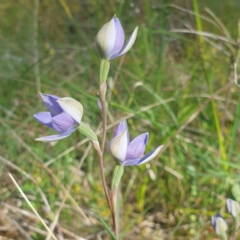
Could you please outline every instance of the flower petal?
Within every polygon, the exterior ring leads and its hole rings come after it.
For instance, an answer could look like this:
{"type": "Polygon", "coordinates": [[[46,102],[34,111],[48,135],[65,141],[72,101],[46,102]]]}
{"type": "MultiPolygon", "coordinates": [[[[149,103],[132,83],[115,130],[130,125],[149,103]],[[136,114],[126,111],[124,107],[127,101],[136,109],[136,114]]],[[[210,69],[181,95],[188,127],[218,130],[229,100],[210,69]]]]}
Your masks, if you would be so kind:
{"type": "Polygon", "coordinates": [[[113,137],[115,137],[120,134],[124,132],[125,131],[127,131],[127,144],[129,144],[130,140],[128,129],[128,127],[126,119],[123,119],[118,125],[114,133],[113,137]]]}
{"type": "Polygon", "coordinates": [[[107,59],[111,56],[110,55],[114,48],[116,41],[116,30],[114,20],[115,15],[111,20],[102,27],[98,33],[96,39],[96,47],[101,57],[106,57],[107,59]]]}
{"type": "Polygon", "coordinates": [[[36,119],[37,120],[41,123],[51,128],[53,128],[52,125],[52,118],[50,113],[48,112],[40,112],[38,113],[33,115],[36,119]]]}
{"type": "Polygon", "coordinates": [[[126,166],[139,165],[143,164],[151,160],[157,156],[157,155],[160,151],[164,145],[162,145],[150,152],[140,159],[133,159],[135,160],[130,159],[126,159],[123,164],[123,166],[126,166]]]}
{"type": "Polygon", "coordinates": [[[82,118],[83,112],[83,107],[81,103],[72,98],[68,97],[64,97],[57,100],[57,102],[63,110],[64,111],[70,115],[79,125],[80,123],[82,118]]]}
{"type": "Polygon", "coordinates": [[[77,128],[70,128],[70,129],[58,135],[54,135],[42,137],[36,139],[36,141],[48,142],[52,142],[60,140],[67,137],[73,133],[76,129],[77,128]]]}
{"type": "Polygon", "coordinates": [[[162,145],[160,146],[147,154],[142,158],[140,160],[138,165],[144,164],[145,163],[151,160],[156,157],[164,145],[162,145]]]}
{"type": "Polygon", "coordinates": [[[54,95],[46,94],[44,94],[40,93],[42,99],[45,105],[51,114],[53,116],[57,115],[62,112],[63,112],[63,111],[59,105],[59,104],[55,101],[59,99],[59,97],[54,95]]]}
{"type": "Polygon", "coordinates": [[[76,127],[79,125],[68,113],[64,112],[62,112],[62,113],[52,118],[52,127],[56,132],[60,132],[61,133],[67,131],[69,128],[76,127]]]}
{"type": "Polygon", "coordinates": [[[138,27],[136,27],[133,32],[129,38],[127,42],[121,51],[121,52],[111,56],[110,59],[113,59],[122,55],[126,53],[130,50],[134,43],[135,42],[138,30],[138,27]]]}
{"type": "Polygon", "coordinates": [[[116,31],[116,38],[114,48],[113,48],[111,53],[109,57],[110,59],[112,55],[118,54],[121,50],[124,44],[124,33],[121,23],[117,17],[116,16],[112,17],[114,18],[114,22],[116,31]]]}
{"type": "Polygon", "coordinates": [[[126,159],[136,159],[140,158],[143,154],[145,150],[146,145],[148,141],[148,133],[145,133],[138,136],[131,141],[127,148],[126,159]]]}
{"type": "Polygon", "coordinates": [[[127,130],[123,132],[115,137],[109,142],[108,146],[109,150],[113,157],[120,161],[121,164],[124,160],[125,160],[127,148],[128,140],[128,134],[127,130]]]}

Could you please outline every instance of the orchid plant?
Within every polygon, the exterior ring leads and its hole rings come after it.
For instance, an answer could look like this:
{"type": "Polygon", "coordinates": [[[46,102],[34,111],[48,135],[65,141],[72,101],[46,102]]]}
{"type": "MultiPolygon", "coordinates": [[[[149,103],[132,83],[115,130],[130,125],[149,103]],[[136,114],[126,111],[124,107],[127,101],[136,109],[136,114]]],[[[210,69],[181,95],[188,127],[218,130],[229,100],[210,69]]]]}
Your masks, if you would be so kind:
{"type": "MultiPolygon", "coordinates": [[[[99,96],[102,115],[102,140],[100,145],[98,138],[92,129],[86,124],[81,121],[83,113],[83,107],[81,103],[74,99],[69,97],[65,97],[61,98],[51,94],[45,94],[39,93],[48,111],[49,112],[40,112],[34,115],[38,121],[58,133],[57,135],[46,136],[37,138],[36,140],[45,142],[58,141],[69,136],[77,129],[91,140],[93,146],[98,156],[99,166],[103,186],[108,206],[111,212],[113,225],[113,233],[108,229],[114,239],[119,239],[119,221],[117,212],[119,212],[119,200],[118,188],[124,171],[124,167],[129,166],[133,166],[143,164],[155,158],[162,149],[163,145],[157,147],[153,150],[145,155],[143,155],[148,141],[149,133],[140,134],[130,142],[129,132],[126,119],[121,120],[114,133],[112,139],[108,144],[108,149],[112,157],[116,160],[117,164],[114,170],[112,181],[111,191],[106,183],[104,171],[104,157],[107,127],[107,108],[105,96],[107,91],[107,80],[110,67],[110,61],[128,52],[135,42],[138,30],[138,27],[135,28],[128,41],[124,44],[125,35],[119,19],[114,14],[113,18],[100,29],[96,37],[96,48],[101,58],[99,76],[99,96]]],[[[214,222],[220,222],[219,218],[215,218],[214,222]]]]}

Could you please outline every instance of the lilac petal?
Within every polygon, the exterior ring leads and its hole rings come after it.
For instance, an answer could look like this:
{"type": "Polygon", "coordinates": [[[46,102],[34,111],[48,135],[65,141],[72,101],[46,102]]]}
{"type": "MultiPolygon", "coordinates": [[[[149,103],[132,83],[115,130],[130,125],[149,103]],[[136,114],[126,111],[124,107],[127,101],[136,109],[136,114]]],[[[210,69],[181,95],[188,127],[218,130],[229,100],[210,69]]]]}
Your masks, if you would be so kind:
{"type": "Polygon", "coordinates": [[[128,127],[126,119],[123,119],[118,125],[114,133],[113,137],[115,137],[120,134],[124,132],[125,131],[127,131],[127,144],[129,144],[130,140],[128,129],[128,127]]]}
{"type": "Polygon", "coordinates": [[[129,38],[127,42],[123,48],[120,53],[115,54],[110,57],[110,60],[120,56],[126,53],[130,50],[134,43],[135,42],[138,30],[138,27],[136,27],[133,32],[129,38]]]}
{"type": "Polygon", "coordinates": [[[48,112],[40,112],[38,113],[33,115],[36,119],[37,120],[41,123],[51,128],[53,128],[52,125],[52,118],[50,113],[48,112]]]}
{"type": "Polygon", "coordinates": [[[144,164],[145,163],[155,158],[161,150],[164,145],[162,145],[160,146],[147,154],[142,158],[140,160],[138,165],[144,164]]]}
{"type": "Polygon", "coordinates": [[[46,94],[44,94],[40,93],[42,99],[45,105],[51,114],[52,116],[53,117],[63,112],[62,108],[59,105],[59,104],[55,101],[59,99],[59,97],[54,95],[46,94]]]}
{"type": "Polygon", "coordinates": [[[151,160],[157,156],[157,155],[160,151],[164,145],[162,145],[150,152],[140,159],[133,159],[135,160],[130,159],[126,159],[123,164],[123,166],[126,166],[139,165],[143,164],[151,160]]]}
{"type": "Polygon", "coordinates": [[[146,145],[148,141],[148,133],[143,133],[145,134],[142,134],[133,139],[128,146],[127,150],[126,159],[136,159],[140,158],[143,154],[145,150],[146,145]]]}
{"type": "Polygon", "coordinates": [[[57,95],[47,94],[39,93],[43,101],[49,103],[49,101],[48,97],[51,96],[51,97],[56,99],[56,100],[60,98],[61,97],[55,96],[57,95]]]}
{"type": "Polygon", "coordinates": [[[111,53],[110,54],[110,59],[112,55],[118,54],[121,50],[124,44],[124,33],[123,29],[119,20],[115,15],[114,18],[113,16],[116,32],[116,38],[114,48],[113,48],[111,53]]]}
{"type": "Polygon", "coordinates": [[[111,56],[110,55],[114,48],[116,40],[116,32],[114,20],[114,16],[110,21],[103,26],[98,33],[96,39],[96,47],[100,55],[102,55],[102,57],[106,57],[107,59],[111,56]]]}
{"type": "Polygon", "coordinates": [[[112,156],[122,163],[125,160],[126,156],[127,147],[128,135],[127,137],[128,132],[126,131],[124,131],[124,132],[118,135],[111,140],[108,145],[109,150],[112,156]]]}
{"type": "Polygon", "coordinates": [[[75,127],[79,125],[70,115],[64,112],[62,112],[62,113],[52,118],[52,127],[56,132],[60,132],[61,133],[66,131],[71,127],[75,127]]]}
{"type": "Polygon", "coordinates": [[[77,128],[70,128],[70,129],[58,135],[54,135],[42,137],[36,139],[36,141],[48,142],[52,142],[60,140],[67,137],[73,133],[76,129],[77,128]]]}

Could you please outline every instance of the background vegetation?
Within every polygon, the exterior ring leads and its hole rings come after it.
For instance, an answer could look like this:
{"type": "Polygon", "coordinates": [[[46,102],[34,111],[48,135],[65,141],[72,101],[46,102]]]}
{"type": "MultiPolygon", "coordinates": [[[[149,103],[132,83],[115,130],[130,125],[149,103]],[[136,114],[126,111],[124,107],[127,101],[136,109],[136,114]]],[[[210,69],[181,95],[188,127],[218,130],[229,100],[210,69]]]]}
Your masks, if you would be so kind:
{"type": "MultiPolygon", "coordinates": [[[[149,150],[164,143],[166,147],[160,156],[144,166],[126,168],[121,187],[122,199],[121,226],[123,239],[212,239],[215,235],[210,225],[210,217],[219,211],[228,219],[231,234],[234,225],[229,215],[225,213],[225,202],[228,197],[239,200],[239,174],[240,89],[234,82],[238,68],[238,23],[240,8],[240,2],[236,0],[211,1],[157,0],[94,1],[74,0],[2,0],[0,4],[0,204],[0,235],[15,239],[49,239],[46,232],[9,178],[9,172],[13,175],[31,202],[49,226],[55,221],[56,232],[62,232],[66,239],[110,239],[102,224],[93,210],[97,211],[110,225],[110,216],[104,196],[96,156],[89,143],[82,135],[75,133],[70,137],[53,144],[34,142],[36,137],[52,134],[51,130],[41,125],[33,118],[33,114],[43,110],[44,106],[37,92],[50,93],[60,96],[70,96],[80,101],[84,107],[84,122],[88,122],[97,131],[101,130],[100,113],[97,104],[98,72],[99,58],[94,48],[94,39],[100,27],[116,13],[120,19],[127,37],[137,24],[140,31],[136,41],[129,54],[111,62],[108,97],[109,109],[108,119],[109,129],[107,139],[111,138],[115,126],[122,117],[127,117],[132,137],[143,132],[150,132],[149,150]]],[[[106,152],[105,161],[105,171],[110,184],[114,164],[113,160],[106,152]]]]}

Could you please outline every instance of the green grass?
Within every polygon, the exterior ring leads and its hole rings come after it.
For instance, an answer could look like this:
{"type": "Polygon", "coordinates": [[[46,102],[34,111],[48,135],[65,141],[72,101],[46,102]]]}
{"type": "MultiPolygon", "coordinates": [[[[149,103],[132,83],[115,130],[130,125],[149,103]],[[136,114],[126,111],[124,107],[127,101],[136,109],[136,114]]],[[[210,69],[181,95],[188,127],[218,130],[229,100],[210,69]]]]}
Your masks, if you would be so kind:
{"type": "MultiPolygon", "coordinates": [[[[73,235],[88,239],[97,239],[97,233],[101,234],[103,239],[111,239],[95,211],[110,225],[111,218],[103,192],[97,158],[94,152],[90,147],[86,158],[82,159],[89,143],[79,143],[85,138],[77,132],[65,139],[54,144],[35,142],[34,138],[52,134],[51,130],[35,121],[32,115],[45,109],[37,93],[34,69],[36,63],[39,66],[42,92],[63,96],[70,96],[80,101],[84,107],[83,121],[89,123],[94,130],[100,129],[101,113],[97,105],[98,74],[100,61],[94,47],[94,40],[99,28],[117,12],[128,38],[135,25],[139,26],[138,37],[131,51],[127,53],[122,64],[120,59],[111,60],[110,79],[114,85],[108,91],[108,122],[110,127],[106,140],[110,140],[118,120],[127,116],[130,132],[132,137],[144,132],[149,132],[150,136],[146,152],[164,143],[167,147],[160,156],[146,165],[126,168],[123,177],[121,185],[122,204],[121,219],[121,239],[213,239],[215,235],[210,225],[211,216],[219,211],[229,220],[230,226],[234,226],[230,216],[225,210],[225,198],[237,198],[232,188],[239,185],[239,154],[240,106],[239,89],[236,85],[228,83],[233,81],[232,63],[237,57],[237,46],[223,41],[188,33],[178,33],[176,29],[192,29],[217,35],[225,36],[216,20],[205,10],[206,6],[220,19],[230,34],[233,40],[237,42],[240,5],[237,1],[198,1],[198,10],[201,16],[207,17],[212,23],[185,11],[197,12],[190,0],[186,6],[184,1],[147,1],[133,2],[128,0],[107,5],[102,1],[70,1],[50,0],[40,1],[38,19],[38,42],[39,62],[33,62],[33,1],[23,1],[3,0],[0,4],[0,13],[2,17],[0,24],[0,174],[0,211],[4,213],[0,219],[0,226],[5,226],[7,218],[16,221],[34,240],[46,239],[45,230],[36,218],[26,217],[21,210],[32,212],[9,179],[8,172],[12,173],[15,178],[36,209],[49,225],[56,215],[66,194],[66,190],[73,179],[73,184],[69,192],[72,198],[68,197],[59,214],[59,224],[67,239],[75,239],[73,235]],[[42,210],[45,204],[38,187],[42,190],[51,208],[50,212],[42,210]],[[201,40],[201,52],[199,52],[199,37],[201,40]],[[39,230],[30,229],[28,224],[39,230]],[[206,80],[205,69],[208,76],[208,84],[206,80]],[[91,225],[86,224],[90,218],[91,225]]],[[[110,185],[115,162],[106,151],[104,160],[107,180],[110,185]]],[[[25,239],[21,232],[0,230],[0,235],[7,235],[13,239],[25,239]]]]}

